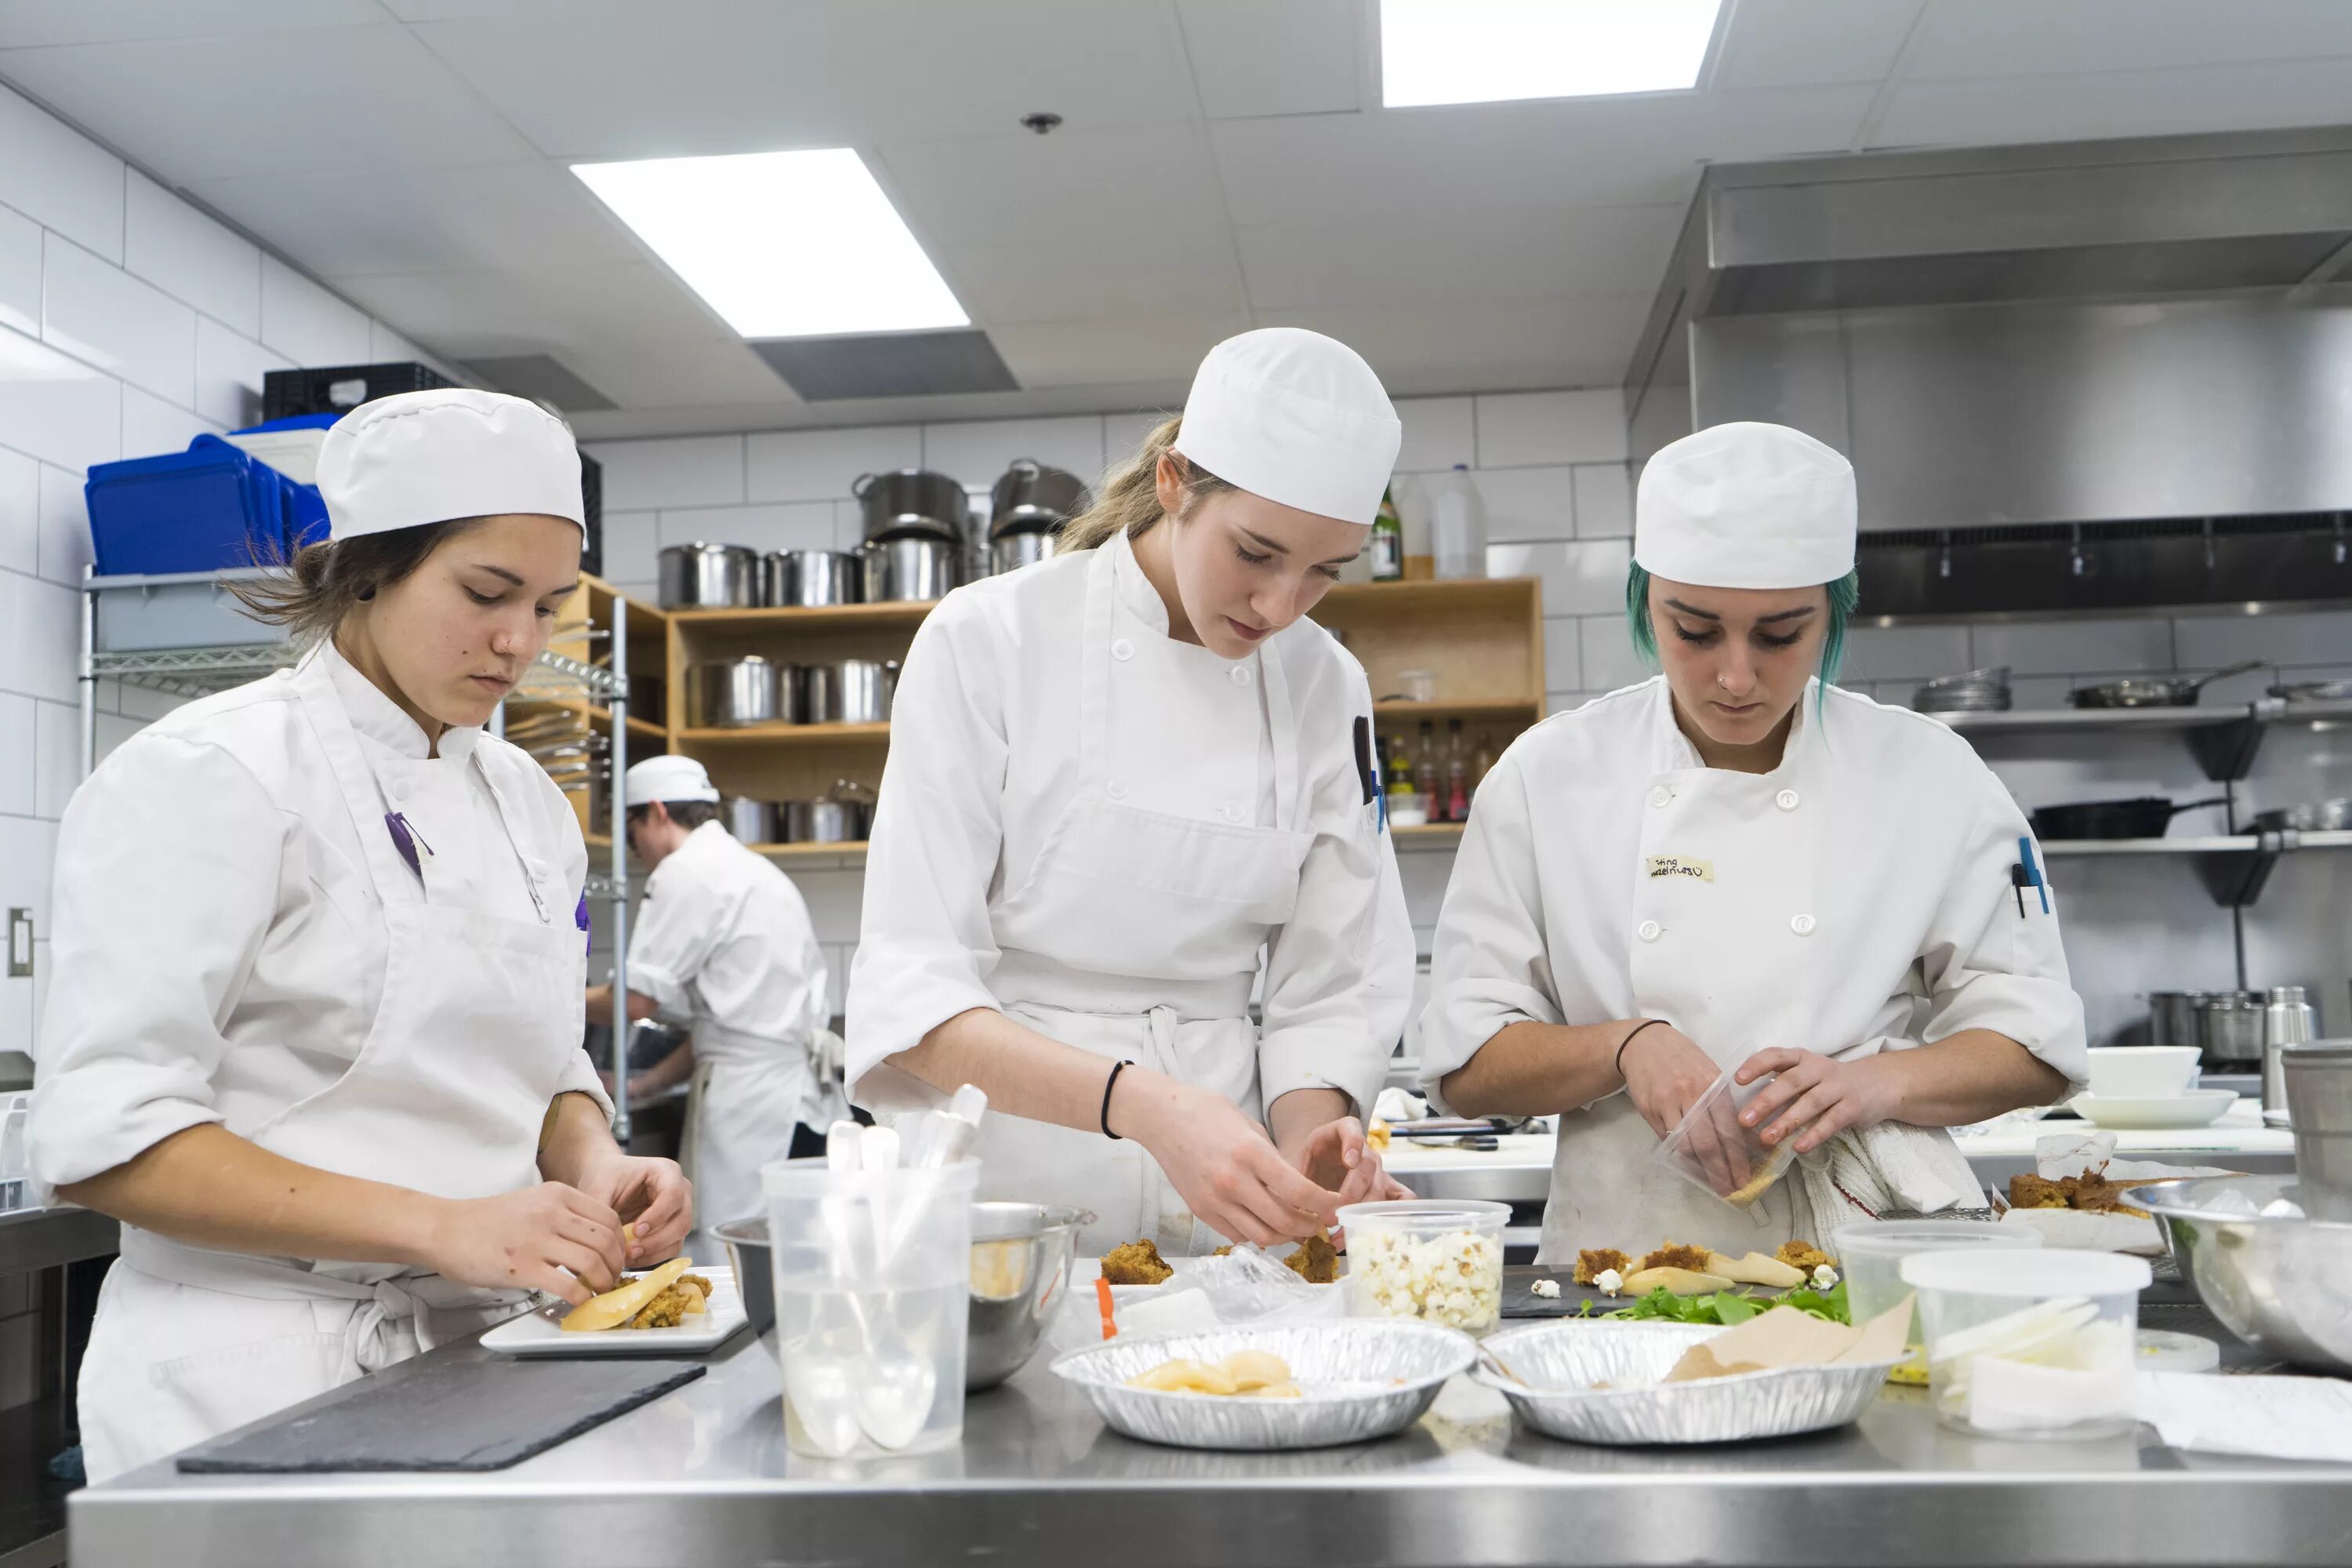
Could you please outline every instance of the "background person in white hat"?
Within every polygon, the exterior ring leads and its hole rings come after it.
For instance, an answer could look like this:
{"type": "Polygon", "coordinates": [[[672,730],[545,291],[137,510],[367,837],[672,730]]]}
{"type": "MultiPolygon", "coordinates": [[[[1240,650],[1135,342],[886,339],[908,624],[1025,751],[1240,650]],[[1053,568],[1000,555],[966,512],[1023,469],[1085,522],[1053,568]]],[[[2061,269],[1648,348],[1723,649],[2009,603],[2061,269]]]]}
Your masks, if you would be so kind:
{"type": "MultiPolygon", "coordinates": [[[[1460,1113],[1560,1114],[1559,1149],[1540,1258],[1572,1264],[1580,1248],[1616,1247],[1637,1256],[1668,1237],[1738,1256],[1799,1237],[1826,1247],[1831,1228],[1874,1207],[1981,1207],[1981,1194],[1943,1128],[2056,1099],[2086,1074],[2084,1028],[2044,886],[2019,886],[2013,868],[2041,865],[2021,813],[1969,746],[1937,721],[1836,689],[1832,682],[1856,590],[1854,475],[1838,452],[1782,426],[1738,423],[1702,430],[1656,453],[1641,476],[1627,605],[1635,643],[1664,673],[1542,722],[1510,747],[1481,788],[1442,912],[1421,1037],[1423,1081],[1434,1101],[1460,1113]],[[1651,1161],[1659,1142],[1726,1068],[1746,1082],[1779,1074],[1746,1114],[1773,1144],[1792,1139],[1805,1163],[1743,1211],[1651,1161]]],[[[1717,1191],[1736,1191],[1752,1176],[1735,1126],[1697,1130],[1717,1191]]]]}
{"type": "MultiPolygon", "coordinates": [[[[692,1042],[631,1079],[631,1096],[640,1098],[690,1080],[685,1163],[703,1226],[764,1213],[759,1168],[770,1161],[823,1153],[823,1131],[847,1106],[817,1068],[829,1039],[828,973],[803,896],[781,869],[734,839],[719,819],[719,794],[700,763],[684,756],[656,756],[630,766],[624,784],[629,848],[651,870],[631,930],[627,973],[631,1019],[659,1016],[692,1023],[692,1042]]],[[[587,1016],[593,1022],[613,1022],[613,990],[608,984],[587,991],[587,1016]]]]}
{"type": "Polygon", "coordinates": [[[67,808],[58,851],[54,978],[38,1047],[33,1155],[38,1183],[123,1222],[121,1252],[103,1286],[78,1390],[86,1462],[93,1482],[155,1459],[505,1316],[537,1289],[581,1302],[630,1265],[668,1256],[690,1226],[690,1190],[672,1162],[626,1158],[608,1133],[609,1103],[581,1047],[586,856],[570,805],[532,760],[479,728],[537,657],[578,575],[583,510],[577,454],[567,428],[531,403],[453,389],[365,404],[329,431],[318,468],[332,533],[254,596],[257,610],[312,645],[294,669],[184,707],[128,741],[97,769],[67,808]]]}
{"type": "Polygon", "coordinates": [[[1171,1255],[1304,1237],[1330,1223],[1339,1203],[1399,1192],[1365,1143],[1360,1119],[1379,1090],[1411,996],[1413,944],[1369,766],[1370,698],[1362,668],[1305,616],[1365,542],[1398,447],[1401,428],[1375,374],[1350,349],[1313,332],[1276,328],[1223,342],[1202,364],[1181,418],[1163,423],[1045,563],[955,591],[922,625],[898,687],[846,1011],[851,1098],[882,1113],[932,1102],[968,1081],[991,1096],[981,1142],[982,1197],[1083,1205],[1101,1216],[1080,1242],[1089,1253],[1143,1237],[1171,1255]]]}

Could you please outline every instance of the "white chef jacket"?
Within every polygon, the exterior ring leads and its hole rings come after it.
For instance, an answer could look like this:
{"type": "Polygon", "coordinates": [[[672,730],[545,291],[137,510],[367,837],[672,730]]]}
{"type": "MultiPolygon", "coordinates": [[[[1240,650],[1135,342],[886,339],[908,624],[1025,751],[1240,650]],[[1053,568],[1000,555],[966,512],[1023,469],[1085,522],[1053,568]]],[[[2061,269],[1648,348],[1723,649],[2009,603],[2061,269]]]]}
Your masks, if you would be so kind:
{"type": "MultiPolygon", "coordinates": [[[[1480,787],[1435,933],[1430,1003],[1419,1024],[1423,1088],[1444,1109],[1442,1080],[1511,1023],[1577,1024],[1663,1016],[1727,1068],[1761,1048],[1787,1046],[1849,1060],[1983,1027],[2009,1037],[2079,1084],[2088,1071],[2082,1004],[2070,986],[2056,918],[2028,888],[2021,916],[2011,873],[2030,830],[2010,794],[1968,743],[1935,720],[1814,682],[1800,707],[1780,768],[1763,776],[1706,768],[1676,723],[1662,676],[1544,721],[1511,744],[1480,787]]],[[[1596,1246],[1641,1252],[1665,1237],[1740,1254],[1768,1205],[1742,1215],[1647,1160],[1657,1141],[1624,1095],[1564,1114],[1543,1246],[1549,1261],[1596,1246]]],[[[1783,1208],[1769,1216],[1785,1230],[1807,1219],[1783,1208]]]]}
{"type": "MultiPolygon", "coordinates": [[[[35,1177],[45,1190],[102,1173],[185,1127],[216,1121],[243,1135],[337,1081],[357,1053],[379,1008],[387,932],[350,809],[286,678],[275,677],[177,709],[122,743],[73,795],[61,826],[57,860],[55,970],[40,1035],[31,1138],[35,1177]]],[[[425,899],[530,921],[539,916],[518,857],[541,868],[541,886],[563,889],[555,921],[572,921],[586,876],[586,852],[569,803],[529,755],[477,728],[445,731],[436,757],[421,728],[328,644],[319,651],[386,798],[417,827],[425,899]],[[516,816],[512,846],[482,772],[493,772],[516,816]]],[[[561,1086],[611,1107],[584,1051],[574,1058],[561,1086]]]]}
{"type": "Polygon", "coordinates": [[[1153,973],[1106,973],[1089,960],[1089,931],[1070,929],[1024,950],[1001,942],[997,914],[1027,882],[1080,785],[1081,644],[1090,550],[953,591],[919,628],[894,698],[892,743],[869,851],[861,943],[853,963],[847,1013],[847,1069],[853,1100],[875,1103],[869,1074],[964,1010],[1031,1004],[1076,1014],[1135,1015],[1167,1007],[1181,1021],[1245,1018],[1257,981],[1263,1012],[1255,1055],[1260,1104],[1300,1088],[1334,1088],[1368,1108],[1381,1084],[1411,1000],[1414,945],[1390,842],[1368,822],[1352,725],[1371,710],[1363,670],[1320,626],[1301,619],[1237,662],[1171,637],[1165,606],[1120,535],[1099,548],[1110,560],[1116,591],[1107,742],[1112,799],[1192,822],[1275,827],[1275,747],[1260,660],[1279,660],[1293,719],[1308,846],[1290,919],[1269,933],[1257,965],[1230,969],[1198,963],[1177,942],[1153,973]]]}

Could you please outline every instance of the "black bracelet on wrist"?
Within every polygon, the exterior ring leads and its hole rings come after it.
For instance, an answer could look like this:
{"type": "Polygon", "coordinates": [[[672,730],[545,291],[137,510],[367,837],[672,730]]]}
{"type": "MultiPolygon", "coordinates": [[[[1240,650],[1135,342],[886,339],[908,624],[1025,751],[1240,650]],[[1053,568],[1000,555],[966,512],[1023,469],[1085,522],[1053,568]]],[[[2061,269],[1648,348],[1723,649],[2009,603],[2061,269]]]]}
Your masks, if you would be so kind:
{"type": "Polygon", "coordinates": [[[1653,1018],[1639,1023],[1622,1041],[1615,1053],[1614,1068],[1622,1082],[1623,1079],[1622,1059],[1625,1049],[1639,1034],[1652,1026],[1664,1023],[1664,1019],[1653,1018]]]}
{"type": "Polygon", "coordinates": [[[1114,1141],[1124,1141],[1121,1136],[1111,1130],[1108,1124],[1108,1116],[1113,1090],[1120,1074],[1127,1066],[1132,1065],[1129,1060],[1121,1059],[1113,1064],[1107,1080],[1098,1118],[1099,1128],[1105,1136],[1114,1141]]]}

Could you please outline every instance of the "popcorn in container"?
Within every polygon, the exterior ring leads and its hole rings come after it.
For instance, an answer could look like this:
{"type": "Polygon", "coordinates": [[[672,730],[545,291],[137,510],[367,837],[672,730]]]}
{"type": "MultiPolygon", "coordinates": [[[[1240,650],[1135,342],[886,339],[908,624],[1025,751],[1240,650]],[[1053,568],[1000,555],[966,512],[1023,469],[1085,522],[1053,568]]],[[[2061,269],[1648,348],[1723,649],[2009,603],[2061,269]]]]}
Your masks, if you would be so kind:
{"type": "Polygon", "coordinates": [[[1353,1315],[1404,1317],[1475,1333],[1491,1329],[1500,1318],[1504,1251],[1501,1233],[1511,1211],[1507,1204],[1483,1201],[1407,1200],[1347,1205],[1337,1215],[1348,1240],[1349,1306],[1353,1315]]]}

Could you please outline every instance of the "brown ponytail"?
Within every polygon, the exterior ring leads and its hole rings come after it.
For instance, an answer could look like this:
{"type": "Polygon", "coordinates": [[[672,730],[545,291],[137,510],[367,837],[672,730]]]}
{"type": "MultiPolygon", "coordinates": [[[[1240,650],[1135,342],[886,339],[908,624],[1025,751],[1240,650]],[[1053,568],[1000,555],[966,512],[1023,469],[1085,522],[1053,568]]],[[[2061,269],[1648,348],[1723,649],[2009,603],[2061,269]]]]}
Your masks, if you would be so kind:
{"type": "Polygon", "coordinates": [[[1181,426],[1181,416],[1167,418],[1151,430],[1135,458],[1110,474],[1091,508],[1065,524],[1058,537],[1055,552],[1064,553],[1097,547],[1121,533],[1131,539],[1147,531],[1164,516],[1157,494],[1157,470],[1161,456],[1172,456],[1183,478],[1186,510],[1201,497],[1236,488],[1192,463],[1172,449],[1181,426]]]}
{"type": "Polygon", "coordinates": [[[412,574],[445,540],[478,526],[484,519],[471,517],[303,546],[289,561],[259,558],[256,563],[275,569],[263,578],[235,581],[229,585],[249,616],[264,623],[287,628],[296,642],[306,645],[331,636],[347,613],[412,574]]]}

